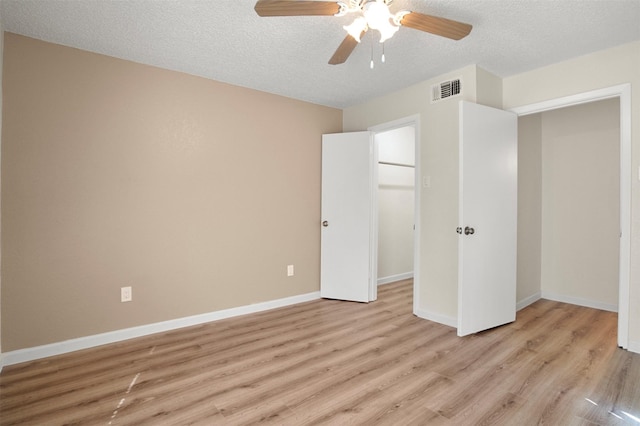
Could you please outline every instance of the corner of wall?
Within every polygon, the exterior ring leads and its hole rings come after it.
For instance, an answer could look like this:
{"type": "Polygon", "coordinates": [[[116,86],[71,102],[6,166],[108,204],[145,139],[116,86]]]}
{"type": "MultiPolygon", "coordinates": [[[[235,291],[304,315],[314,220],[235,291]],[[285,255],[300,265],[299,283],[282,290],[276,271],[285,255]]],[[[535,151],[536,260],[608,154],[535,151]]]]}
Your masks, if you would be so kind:
{"type": "Polygon", "coordinates": [[[503,79],[476,65],[476,95],[477,97],[476,102],[483,105],[501,109],[503,108],[503,79]]]}

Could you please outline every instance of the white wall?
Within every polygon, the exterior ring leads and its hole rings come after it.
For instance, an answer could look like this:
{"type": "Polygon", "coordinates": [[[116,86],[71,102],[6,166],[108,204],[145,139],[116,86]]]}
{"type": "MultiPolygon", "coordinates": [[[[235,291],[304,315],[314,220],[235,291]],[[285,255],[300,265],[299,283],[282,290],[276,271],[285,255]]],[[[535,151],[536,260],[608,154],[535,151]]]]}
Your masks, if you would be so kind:
{"type": "Polygon", "coordinates": [[[376,134],[376,141],[378,148],[378,158],[380,163],[378,167],[378,220],[379,224],[378,245],[378,283],[387,283],[413,275],[413,245],[414,205],[414,168],[395,165],[381,164],[385,162],[406,165],[415,165],[415,130],[412,126],[408,126],[376,134]]]}
{"type": "MultiPolygon", "coordinates": [[[[637,112],[640,108],[640,42],[634,42],[573,59],[503,79],[503,104],[505,109],[518,107],[627,83],[631,83],[631,101],[633,113],[631,127],[631,172],[632,176],[631,195],[631,206],[640,206],[640,183],[638,177],[640,162],[640,119],[637,112]]],[[[640,209],[631,209],[631,248],[629,315],[629,349],[640,352],[640,262],[636,262],[640,255],[640,209]]]]}

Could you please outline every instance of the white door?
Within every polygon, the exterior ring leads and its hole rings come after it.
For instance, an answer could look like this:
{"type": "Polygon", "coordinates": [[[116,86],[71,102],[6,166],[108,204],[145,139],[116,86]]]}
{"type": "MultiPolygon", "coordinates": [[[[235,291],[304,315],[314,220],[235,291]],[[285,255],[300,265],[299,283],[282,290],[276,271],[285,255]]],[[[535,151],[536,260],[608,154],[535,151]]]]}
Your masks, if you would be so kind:
{"type": "Polygon", "coordinates": [[[374,185],[375,171],[374,164],[376,160],[372,132],[356,132],[352,133],[322,135],[322,194],[321,233],[321,297],[326,298],[365,302],[376,299],[376,272],[372,270],[374,256],[377,250],[373,233],[375,197],[374,185]]]}
{"type": "Polygon", "coordinates": [[[512,113],[468,102],[460,101],[460,179],[459,222],[458,335],[463,336],[515,321],[516,295],[517,204],[517,116],[512,113]]]}

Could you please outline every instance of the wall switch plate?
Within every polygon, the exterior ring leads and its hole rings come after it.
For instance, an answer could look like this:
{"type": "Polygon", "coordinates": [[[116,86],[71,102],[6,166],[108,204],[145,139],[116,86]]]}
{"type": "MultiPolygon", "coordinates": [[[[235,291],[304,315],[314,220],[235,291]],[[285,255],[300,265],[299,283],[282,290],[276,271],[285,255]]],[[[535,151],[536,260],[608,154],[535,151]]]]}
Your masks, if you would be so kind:
{"type": "Polygon", "coordinates": [[[431,186],[431,177],[429,176],[423,176],[423,187],[426,188],[430,188],[431,186]]]}
{"type": "Polygon", "coordinates": [[[287,268],[287,276],[294,276],[294,265],[288,265],[287,268]]]}
{"type": "Polygon", "coordinates": [[[131,285],[126,287],[121,287],[121,302],[127,302],[132,301],[132,289],[131,285]]]}

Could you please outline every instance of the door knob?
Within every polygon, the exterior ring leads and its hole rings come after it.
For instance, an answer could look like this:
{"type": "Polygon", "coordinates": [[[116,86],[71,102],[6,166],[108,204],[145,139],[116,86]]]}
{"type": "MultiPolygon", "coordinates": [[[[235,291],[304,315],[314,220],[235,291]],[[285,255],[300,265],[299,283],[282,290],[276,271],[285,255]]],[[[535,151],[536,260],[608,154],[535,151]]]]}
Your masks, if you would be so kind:
{"type": "Polygon", "coordinates": [[[464,231],[465,235],[470,235],[474,234],[475,230],[473,229],[475,228],[469,227],[468,226],[464,228],[464,231]]]}
{"type": "Polygon", "coordinates": [[[461,227],[457,227],[456,229],[456,233],[461,234],[462,234],[462,229],[461,227]]]}
{"type": "Polygon", "coordinates": [[[326,220],[322,222],[322,226],[324,227],[328,227],[329,224],[328,221],[327,222],[326,220]]]}

